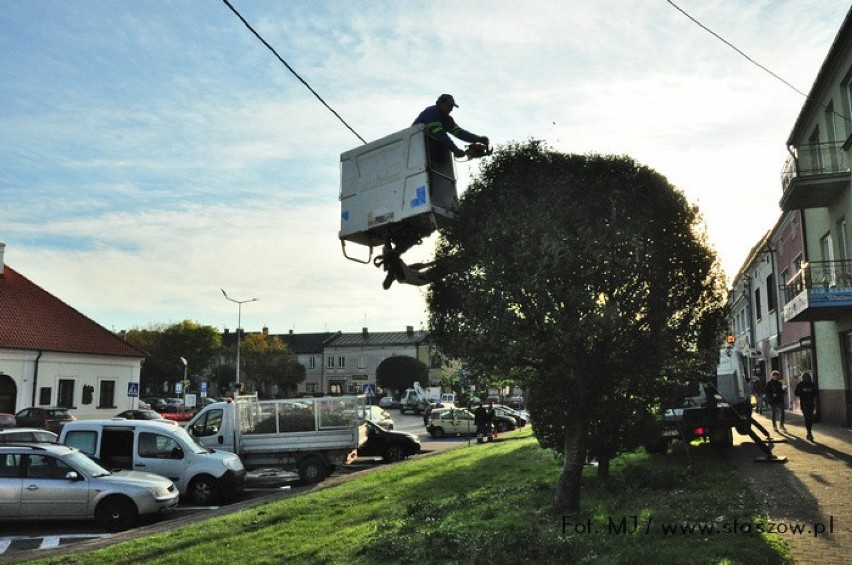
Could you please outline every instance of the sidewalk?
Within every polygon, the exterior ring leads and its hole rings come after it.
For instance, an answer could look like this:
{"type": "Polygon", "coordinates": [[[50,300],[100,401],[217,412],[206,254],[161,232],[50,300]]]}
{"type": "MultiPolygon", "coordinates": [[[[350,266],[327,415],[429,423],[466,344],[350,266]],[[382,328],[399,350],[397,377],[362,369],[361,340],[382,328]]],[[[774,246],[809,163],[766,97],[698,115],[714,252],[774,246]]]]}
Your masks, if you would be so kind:
{"type": "Polygon", "coordinates": [[[752,444],[751,448],[734,450],[732,461],[750,485],[768,520],[778,526],[778,532],[789,543],[793,556],[799,564],[852,563],[852,429],[818,423],[812,428],[816,443],[805,440],[806,433],[803,417],[788,412],[786,416],[786,431],[772,432],[771,418],[755,413],[755,419],[776,437],[787,438],[787,443],[776,443],[772,452],[778,457],[787,456],[787,463],[756,463],[754,459],[763,455],[748,437],[735,435],[735,444],[752,444]],[[805,527],[802,533],[792,533],[789,528],[796,525],[805,527]]]}

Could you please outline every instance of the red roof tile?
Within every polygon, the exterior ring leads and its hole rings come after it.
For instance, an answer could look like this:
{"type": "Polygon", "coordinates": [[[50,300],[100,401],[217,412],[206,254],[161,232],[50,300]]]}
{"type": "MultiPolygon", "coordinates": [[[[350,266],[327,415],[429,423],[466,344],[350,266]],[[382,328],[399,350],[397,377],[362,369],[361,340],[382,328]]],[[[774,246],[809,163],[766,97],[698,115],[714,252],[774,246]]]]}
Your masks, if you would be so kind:
{"type": "Polygon", "coordinates": [[[30,281],[5,264],[0,278],[0,348],[130,357],[146,357],[145,352],[133,346],[30,281]]]}

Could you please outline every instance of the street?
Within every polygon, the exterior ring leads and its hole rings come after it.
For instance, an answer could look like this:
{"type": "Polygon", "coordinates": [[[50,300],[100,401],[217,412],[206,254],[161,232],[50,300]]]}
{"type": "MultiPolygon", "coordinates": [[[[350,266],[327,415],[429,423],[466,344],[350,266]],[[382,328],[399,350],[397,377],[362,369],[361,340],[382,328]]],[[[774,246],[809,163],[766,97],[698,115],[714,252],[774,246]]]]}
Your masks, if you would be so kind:
{"type": "MultiPolygon", "coordinates": [[[[19,553],[53,548],[64,545],[115,535],[104,531],[93,521],[64,521],[50,522],[23,521],[3,524],[3,531],[0,537],[0,556],[14,559],[22,557],[19,553]]],[[[300,486],[296,484],[297,475],[269,469],[254,471],[248,474],[245,493],[236,501],[219,506],[200,507],[183,500],[176,510],[164,517],[142,520],[138,527],[178,520],[188,516],[207,512],[211,517],[225,512],[236,502],[243,502],[261,498],[272,498],[297,495],[312,490],[312,486],[300,486]]],[[[421,415],[401,415],[396,409],[390,412],[394,420],[394,430],[412,433],[420,438],[422,446],[421,455],[444,450],[468,443],[469,438],[461,437],[431,438],[425,429],[421,415]]],[[[380,457],[360,458],[348,466],[338,468],[331,477],[345,475],[385,465],[380,457]]]]}

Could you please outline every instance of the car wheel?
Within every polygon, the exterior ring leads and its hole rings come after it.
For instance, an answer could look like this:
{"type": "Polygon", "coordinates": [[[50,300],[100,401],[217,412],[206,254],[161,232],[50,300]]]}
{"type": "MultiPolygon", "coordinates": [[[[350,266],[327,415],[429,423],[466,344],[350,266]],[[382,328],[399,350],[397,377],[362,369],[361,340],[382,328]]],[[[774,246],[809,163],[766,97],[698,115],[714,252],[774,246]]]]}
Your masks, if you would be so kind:
{"type": "Polygon", "coordinates": [[[499,421],[496,427],[498,431],[498,432],[503,433],[509,431],[509,427],[508,423],[504,421],[499,421]]]}
{"type": "Polygon", "coordinates": [[[299,473],[301,484],[314,484],[320,482],[327,476],[328,470],[327,465],[322,461],[315,457],[311,457],[302,461],[299,465],[299,473]]]}
{"type": "Polygon", "coordinates": [[[220,503],[220,495],[218,483],[211,476],[203,475],[195,478],[189,483],[188,494],[193,503],[202,506],[214,505],[220,503]]]}
{"type": "Polygon", "coordinates": [[[431,432],[432,437],[436,438],[440,438],[444,437],[445,433],[442,427],[435,427],[431,432]]]}
{"type": "Polygon", "coordinates": [[[104,499],[97,507],[95,513],[95,517],[98,524],[109,531],[116,532],[126,530],[130,528],[136,523],[138,512],[134,503],[124,497],[114,496],[104,499]]]}
{"type": "Polygon", "coordinates": [[[406,457],[406,453],[402,446],[393,444],[386,448],[383,457],[385,461],[390,463],[395,462],[402,460],[406,457]]]}

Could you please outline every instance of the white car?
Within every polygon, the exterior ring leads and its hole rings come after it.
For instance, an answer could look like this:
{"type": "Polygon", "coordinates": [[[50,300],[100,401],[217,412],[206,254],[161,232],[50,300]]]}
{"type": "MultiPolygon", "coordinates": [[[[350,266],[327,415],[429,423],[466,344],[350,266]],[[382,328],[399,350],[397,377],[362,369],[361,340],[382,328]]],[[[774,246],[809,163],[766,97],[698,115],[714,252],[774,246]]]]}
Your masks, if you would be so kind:
{"type": "Polygon", "coordinates": [[[39,520],[64,520],[95,519],[100,526],[111,531],[121,531],[134,526],[139,516],[163,514],[174,510],[178,503],[179,493],[172,481],[155,474],[131,471],[111,473],[74,448],[56,444],[21,444],[17,445],[0,445],[0,521],[39,520]]]}
{"type": "Polygon", "coordinates": [[[362,411],[361,418],[372,422],[386,430],[394,430],[394,421],[388,412],[380,407],[369,405],[361,408],[362,411]]]}
{"type": "Polygon", "coordinates": [[[54,433],[50,431],[37,428],[22,428],[11,428],[0,430],[0,444],[17,443],[58,443],[58,434],[54,433]]]}

